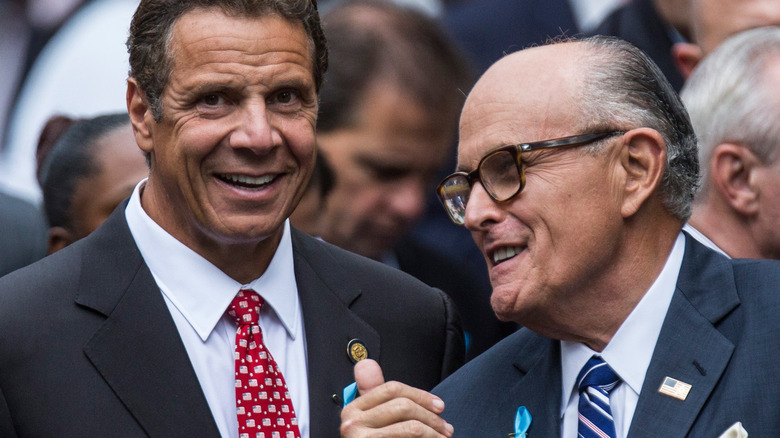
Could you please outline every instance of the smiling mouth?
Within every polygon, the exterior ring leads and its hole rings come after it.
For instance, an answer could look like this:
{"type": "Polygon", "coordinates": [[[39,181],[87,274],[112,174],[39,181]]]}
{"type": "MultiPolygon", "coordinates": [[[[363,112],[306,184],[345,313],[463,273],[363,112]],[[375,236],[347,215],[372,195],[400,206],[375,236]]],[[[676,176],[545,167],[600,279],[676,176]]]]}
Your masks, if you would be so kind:
{"type": "Polygon", "coordinates": [[[512,258],[524,250],[526,248],[519,246],[510,246],[506,247],[500,247],[493,253],[492,258],[494,263],[497,264],[512,258]]]}
{"type": "Polygon", "coordinates": [[[226,183],[239,188],[253,190],[261,190],[267,186],[275,180],[275,176],[268,175],[259,177],[253,177],[245,175],[219,174],[217,178],[226,183]]]}

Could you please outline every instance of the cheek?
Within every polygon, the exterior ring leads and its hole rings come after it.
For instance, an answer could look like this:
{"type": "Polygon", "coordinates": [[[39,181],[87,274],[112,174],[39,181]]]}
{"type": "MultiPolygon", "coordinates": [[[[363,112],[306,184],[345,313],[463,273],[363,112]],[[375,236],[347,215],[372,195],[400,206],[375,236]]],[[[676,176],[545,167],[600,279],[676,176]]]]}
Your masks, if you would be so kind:
{"type": "Polygon", "coordinates": [[[313,162],[316,151],[316,139],[314,125],[307,117],[298,117],[291,119],[280,118],[274,123],[278,131],[284,138],[284,142],[288,145],[293,155],[301,162],[313,162]]]}

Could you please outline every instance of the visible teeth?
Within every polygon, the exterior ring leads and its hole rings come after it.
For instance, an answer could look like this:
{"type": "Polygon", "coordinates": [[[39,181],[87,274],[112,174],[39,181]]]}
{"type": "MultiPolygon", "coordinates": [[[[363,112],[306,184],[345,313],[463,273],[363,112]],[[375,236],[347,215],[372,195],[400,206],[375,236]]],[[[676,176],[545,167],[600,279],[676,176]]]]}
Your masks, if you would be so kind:
{"type": "Polygon", "coordinates": [[[249,186],[257,186],[264,185],[269,183],[273,180],[273,176],[252,177],[245,175],[238,175],[226,174],[221,176],[227,181],[249,186]]]}
{"type": "Polygon", "coordinates": [[[494,263],[498,263],[513,257],[522,251],[522,247],[516,246],[512,247],[503,247],[499,248],[494,252],[493,257],[494,263]]]}

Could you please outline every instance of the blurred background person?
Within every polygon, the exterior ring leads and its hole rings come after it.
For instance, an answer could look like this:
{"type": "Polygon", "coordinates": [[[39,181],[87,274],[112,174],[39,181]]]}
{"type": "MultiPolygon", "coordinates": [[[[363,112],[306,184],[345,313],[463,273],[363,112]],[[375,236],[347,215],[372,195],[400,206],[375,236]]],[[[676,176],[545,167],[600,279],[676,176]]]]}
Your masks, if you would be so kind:
{"type": "Polygon", "coordinates": [[[728,37],[742,31],[763,26],[780,25],[780,3],[776,0],[690,0],[690,24],[691,42],[676,43],[673,48],[673,57],[684,78],[689,77],[698,63],[728,37]]]}
{"type": "Polygon", "coordinates": [[[615,36],[630,42],[645,52],[657,64],[677,92],[681,89],[684,79],[674,60],[672,49],[675,44],[690,41],[690,0],[632,0],[617,9],[604,19],[598,27],[588,34],[597,35],[608,35],[615,36]]]}
{"type": "Polygon", "coordinates": [[[330,165],[327,161],[322,152],[318,150],[313,171],[304,194],[290,217],[291,224],[298,229],[312,236],[317,237],[321,236],[323,221],[321,220],[328,196],[331,192],[335,183],[335,175],[330,165]]]}
{"type": "Polygon", "coordinates": [[[8,115],[16,99],[21,85],[31,65],[46,42],[68,17],[83,4],[86,0],[0,0],[0,70],[0,150],[2,150],[6,128],[8,115]]]}
{"type": "MultiPolygon", "coordinates": [[[[43,211],[34,204],[23,199],[0,192],[0,276],[27,265],[38,260],[47,254],[47,239],[49,228],[43,211]]],[[[57,115],[48,120],[39,136],[36,153],[37,161],[40,165],[44,157],[62,135],[76,120],[65,116],[57,115]]],[[[40,166],[38,166],[38,175],[40,175],[40,166]]]]}
{"type": "Polygon", "coordinates": [[[330,66],[320,93],[320,113],[317,128],[319,148],[334,170],[335,182],[321,217],[323,240],[396,267],[449,294],[461,311],[467,336],[468,357],[473,357],[513,330],[515,326],[499,323],[489,305],[489,288],[485,288],[452,258],[408,237],[411,228],[424,212],[428,194],[432,192],[438,173],[453,152],[458,115],[471,78],[462,58],[435,22],[418,12],[389,3],[364,0],[342,2],[323,17],[323,26],[329,44],[330,66]]]}
{"type": "Polygon", "coordinates": [[[681,96],[697,133],[702,177],[702,188],[695,198],[693,212],[686,230],[708,245],[736,258],[780,258],[780,133],[780,28],[773,26],[745,31],[729,38],[704,59],[693,72],[682,91],[681,96]]]}
{"type": "Polygon", "coordinates": [[[443,25],[456,43],[464,51],[476,74],[481,74],[493,63],[505,54],[518,50],[531,44],[541,44],[548,38],[564,33],[572,37],[580,31],[577,12],[583,13],[583,20],[590,11],[584,3],[594,3],[562,0],[549,0],[542,2],[531,0],[489,0],[467,1],[452,2],[446,9],[442,17],[443,25]],[[575,9],[573,3],[581,3],[581,9],[575,9]]]}
{"type": "Polygon", "coordinates": [[[48,41],[36,58],[25,78],[8,119],[4,145],[0,153],[0,189],[39,204],[42,195],[36,180],[35,150],[37,138],[47,120],[55,114],[67,114],[77,117],[90,117],[111,112],[126,111],[125,93],[127,74],[129,67],[125,43],[132,14],[138,4],[138,0],[91,0],[73,14],[48,41]]]}
{"type": "Polygon", "coordinates": [[[47,227],[42,213],[36,206],[25,200],[0,192],[0,277],[15,270],[37,261],[46,254],[46,233],[47,227]]]}
{"type": "Polygon", "coordinates": [[[148,174],[148,167],[143,154],[136,144],[127,113],[116,113],[73,122],[46,154],[42,154],[40,168],[40,182],[43,192],[43,205],[49,225],[47,252],[52,253],[88,235],[102,223],[124,199],[130,196],[136,184],[148,174]]]}

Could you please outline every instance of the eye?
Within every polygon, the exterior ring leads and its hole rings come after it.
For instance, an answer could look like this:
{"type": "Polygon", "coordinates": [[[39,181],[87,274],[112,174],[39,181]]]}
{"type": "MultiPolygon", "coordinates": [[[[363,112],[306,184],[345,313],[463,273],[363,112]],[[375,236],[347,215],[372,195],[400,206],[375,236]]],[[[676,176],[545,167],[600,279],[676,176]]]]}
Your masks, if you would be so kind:
{"type": "Polygon", "coordinates": [[[290,103],[294,98],[294,94],[290,91],[282,91],[277,95],[276,100],[280,103],[290,103]]]}
{"type": "Polygon", "coordinates": [[[219,105],[223,100],[221,96],[217,94],[213,93],[212,94],[208,94],[204,96],[203,95],[202,102],[205,104],[211,106],[219,105]]]}
{"type": "Polygon", "coordinates": [[[269,100],[270,103],[282,105],[288,105],[298,103],[300,100],[299,94],[297,91],[288,89],[280,91],[273,95],[269,100]]]}

